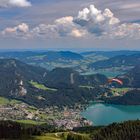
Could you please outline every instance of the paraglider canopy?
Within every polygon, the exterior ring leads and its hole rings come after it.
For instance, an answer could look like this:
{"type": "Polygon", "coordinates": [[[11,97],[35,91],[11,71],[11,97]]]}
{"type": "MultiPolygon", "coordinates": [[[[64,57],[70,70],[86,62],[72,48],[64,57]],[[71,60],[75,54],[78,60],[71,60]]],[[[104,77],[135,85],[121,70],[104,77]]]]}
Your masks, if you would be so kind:
{"type": "Polygon", "coordinates": [[[109,83],[116,82],[121,85],[123,85],[123,81],[119,80],[121,79],[114,78],[113,79],[109,79],[109,83]]]}

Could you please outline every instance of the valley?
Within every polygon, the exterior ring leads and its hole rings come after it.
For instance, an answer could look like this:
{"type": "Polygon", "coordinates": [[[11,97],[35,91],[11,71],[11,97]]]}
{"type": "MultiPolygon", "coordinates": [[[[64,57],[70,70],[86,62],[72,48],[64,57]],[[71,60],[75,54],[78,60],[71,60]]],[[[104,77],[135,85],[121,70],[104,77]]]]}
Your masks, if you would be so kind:
{"type": "MultiPolygon", "coordinates": [[[[123,109],[127,108],[127,105],[140,105],[140,101],[139,94],[140,96],[139,73],[140,67],[136,64],[129,66],[123,64],[118,67],[118,63],[112,64],[106,67],[98,69],[98,66],[94,68],[89,68],[93,62],[98,63],[112,63],[110,56],[101,54],[83,55],[79,54],[79,55],[69,52],[64,52],[60,55],[56,56],[61,58],[56,61],[56,58],[53,58],[56,53],[51,52],[51,55],[48,60],[41,60],[46,56],[45,51],[39,58],[36,53],[27,52],[24,54],[20,54],[14,53],[18,56],[13,56],[14,52],[9,58],[3,55],[3,58],[0,59],[0,86],[1,90],[0,95],[0,120],[4,121],[9,120],[22,124],[28,125],[43,125],[47,124],[51,125],[54,129],[58,131],[57,133],[46,133],[45,135],[41,136],[34,137],[34,139],[39,140],[48,138],[53,140],[61,140],[66,139],[62,136],[68,137],[70,131],[71,131],[75,128],[87,127],[99,125],[107,125],[113,122],[119,122],[123,121],[128,120],[138,119],[137,115],[133,113],[134,116],[131,117],[131,112],[128,118],[121,118],[121,114],[125,117],[125,111],[124,114],[118,111],[118,114],[120,117],[119,121],[112,118],[114,117],[109,118],[109,123],[102,122],[108,120],[101,118],[101,121],[98,125],[99,117],[97,120],[96,115],[105,116],[100,114],[101,113],[109,112],[104,107],[99,109],[98,106],[99,103],[112,106],[116,105],[115,109],[118,108],[117,105],[124,105],[123,109]],[[54,64],[52,69],[48,68],[44,61],[50,64],[50,63],[54,64]],[[88,108],[92,107],[93,104],[93,114],[89,112],[88,108]],[[55,65],[58,61],[62,63],[62,65],[55,65]],[[100,113],[94,112],[94,110],[102,110],[100,113]],[[44,66],[40,65],[40,61],[46,65],[44,66]],[[68,57],[63,57],[68,54],[67,53],[71,56],[68,57]],[[96,103],[94,106],[93,102],[97,103],[97,109],[96,108],[96,103]],[[66,131],[66,133],[62,132],[60,131],[66,131]],[[34,61],[34,56],[36,58],[34,61]],[[86,61],[89,59],[91,61],[86,61]],[[34,64],[31,62],[35,62],[34,64]],[[111,79],[115,79],[114,81],[111,79]]],[[[84,136],[84,135],[80,133],[76,133],[76,137],[85,137],[85,139],[90,139],[89,135],[84,136]]],[[[130,53],[131,57],[136,56],[130,53]]],[[[138,53],[136,58],[133,59],[138,59],[138,53]]],[[[116,109],[114,113],[117,113],[116,109]]],[[[124,60],[126,58],[123,56],[124,60]]],[[[119,59],[122,57],[118,57],[119,59]]]]}
{"type": "Polygon", "coordinates": [[[0,140],[140,140],[140,0],[0,0],[0,140]]]}
{"type": "Polygon", "coordinates": [[[0,97],[0,112],[1,112],[0,116],[0,120],[12,120],[21,123],[28,124],[32,124],[37,125],[46,123],[51,125],[55,126],[56,129],[71,130],[74,128],[72,127],[81,127],[87,125],[92,125],[92,123],[91,122],[84,119],[82,117],[80,114],[81,112],[82,106],[75,106],[75,109],[63,108],[65,109],[60,109],[56,106],[54,107],[40,108],[36,108],[25,103],[20,101],[13,100],[9,101],[8,99],[0,97]]]}

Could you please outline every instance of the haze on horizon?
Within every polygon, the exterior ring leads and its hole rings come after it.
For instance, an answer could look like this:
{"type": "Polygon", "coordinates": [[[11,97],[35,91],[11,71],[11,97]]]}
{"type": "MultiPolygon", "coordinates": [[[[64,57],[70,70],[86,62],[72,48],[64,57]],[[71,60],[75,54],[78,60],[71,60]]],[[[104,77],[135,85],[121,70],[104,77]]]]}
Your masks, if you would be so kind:
{"type": "Polygon", "coordinates": [[[1,0],[0,3],[0,50],[6,50],[10,49],[19,50],[37,50],[41,49],[60,50],[121,50],[139,50],[140,38],[140,0],[117,0],[119,1],[113,0],[75,0],[43,0],[39,1],[33,0],[1,0]]]}

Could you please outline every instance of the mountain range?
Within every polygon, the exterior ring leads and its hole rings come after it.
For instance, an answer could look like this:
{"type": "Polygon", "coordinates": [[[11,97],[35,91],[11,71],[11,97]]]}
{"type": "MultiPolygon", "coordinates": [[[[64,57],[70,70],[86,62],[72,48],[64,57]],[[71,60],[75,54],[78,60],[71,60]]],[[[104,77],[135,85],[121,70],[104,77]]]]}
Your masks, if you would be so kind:
{"type": "Polygon", "coordinates": [[[18,52],[14,51],[16,52],[12,51],[14,52],[0,52],[0,57],[3,58],[13,58],[23,60],[27,60],[27,59],[31,60],[29,58],[31,57],[32,58],[36,57],[41,58],[44,60],[49,61],[55,61],[60,59],[64,60],[62,59],[67,60],[78,60],[83,59],[83,56],[77,53],[69,51],[43,51],[38,52],[32,51],[34,52],[30,51],[18,52]]]}
{"type": "Polygon", "coordinates": [[[98,61],[94,63],[92,63],[88,66],[91,68],[98,69],[103,69],[115,67],[119,67],[126,66],[124,67],[129,66],[129,67],[131,66],[135,66],[140,64],[140,53],[136,54],[130,55],[121,55],[112,57],[106,60],[98,61]]]}
{"type": "Polygon", "coordinates": [[[103,75],[98,74],[89,76],[83,76],[81,75],[77,72],[69,68],[57,68],[51,71],[47,71],[46,69],[29,65],[14,59],[0,59],[0,86],[1,90],[0,95],[7,98],[20,100],[37,107],[53,106],[57,105],[58,106],[70,105],[69,106],[73,105],[77,103],[85,103],[91,100],[92,100],[99,95],[104,93],[108,89],[102,88],[100,88],[100,85],[104,85],[107,81],[108,79],[103,75]]]}
{"type": "Polygon", "coordinates": [[[122,75],[118,75],[116,78],[120,79],[123,83],[123,87],[128,87],[132,90],[127,91],[123,96],[120,96],[108,98],[104,101],[107,103],[112,104],[116,104],[131,105],[140,105],[140,66],[138,65],[139,66],[135,66],[133,69],[126,73],[122,75]]]}
{"type": "MultiPolygon", "coordinates": [[[[44,68],[37,66],[30,65],[15,59],[10,58],[8,59],[0,59],[0,96],[5,97],[11,99],[15,99],[20,100],[29,104],[37,107],[54,106],[72,106],[77,103],[77,104],[86,103],[96,98],[100,97],[106,93],[110,96],[110,89],[106,86],[108,83],[108,79],[105,75],[99,74],[82,75],[77,71],[72,68],[66,67],[68,68],[55,68],[50,71],[44,68]]],[[[120,66],[120,64],[133,66],[134,68],[123,74],[117,76],[114,78],[118,78],[123,81],[123,87],[136,88],[140,88],[140,68],[139,64],[140,58],[139,54],[134,54],[131,55],[116,56],[107,60],[101,61],[94,63],[94,64],[106,67],[110,66],[111,67],[120,66]]],[[[20,58],[24,57],[24,59],[26,54],[27,59],[30,55],[30,57],[37,54],[36,53],[32,54],[26,52],[22,54],[15,54],[20,58]]],[[[77,57],[81,59],[83,57],[77,57]]],[[[69,53],[68,51],[64,53],[69,53]]],[[[12,51],[12,55],[14,55],[13,53],[12,51]]],[[[71,53],[74,55],[76,54],[71,53]]]]}
{"type": "Polygon", "coordinates": [[[123,82],[124,86],[136,88],[140,88],[140,65],[135,66],[133,69],[132,69],[126,73],[122,75],[118,75],[117,78],[121,79],[123,82]]]}

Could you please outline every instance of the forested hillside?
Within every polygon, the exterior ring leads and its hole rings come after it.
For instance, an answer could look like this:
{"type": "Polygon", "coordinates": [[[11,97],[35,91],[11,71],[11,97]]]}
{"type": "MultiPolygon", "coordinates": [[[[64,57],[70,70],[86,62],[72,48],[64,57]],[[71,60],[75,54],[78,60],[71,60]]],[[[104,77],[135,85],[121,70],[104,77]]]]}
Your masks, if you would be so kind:
{"type": "Polygon", "coordinates": [[[139,140],[140,138],[140,121],[138,120],[136,121],[130,121],[122,123],[114,123],[106,127],[100,129],[97,133],[93,135],[93,139],[91,140],[139,140]]]}
{"type": "Polygon", "coordinates": [[[0,52],[0,57],[3,58],[13,58],[22,60],[26,61],[27,60],[31,61],[40,57],[41,61],[56,61],[60,59],[67,60],[78,60],[83,59],[83,56],[77,53],[76,53],[69,51],[38,51],[40,52],[34,51],[33,51],[16,52],[13,51],[11,52],[0,52]]]}
{"type": "Polygon", "coordinates": [[[29,125],[27,123],[25,128],[25,124],[20,124],[15,122],[7,121],[1,121],[0,124],[0,139],[5,139],[3,138],[18,140],[25,140],[23,139],[30,140],[43,140],[51,138],[51,139],[68,140],[139,140],[140,138],[140,121],[138,120],[134,121],[128,121],[121,123],[114,123],[108,126],[96,127],[91,126],[91,127],[74,128],[73,131],[69,132],[70,131],[64,132],[63,130],[59,130],[52,126],[46,124],[38,125],[29,125]],[[9,134],[10,132],[10,136],[9,134]]]}
{"type": "Polygon", "coordinates": [[[105,100],[106,103],[113,104],[117,104],[121,105],[119,104],[124,105],[140,105],[140,90],[135,90],[137,89],[129,91],[125,94],[126,95],[116,97],[112,97],[105,100]]]}
{"type": "Polygon", "coordinates": [[[69,87],[76,86],[89,86],[102,85],[106,84],[108,80],[107,77],[101,74],[87,75],[80,75],[79,72],[76,71],[70,68],[56,68],[51,71],[46,75],[47,81],[46,81],[48,85],[53,86],[59,88],[64,87],[62,88],[66,88],[68,85],[69,87]]]}
{"type": "Polygon", "coordinates": [[[126,86],[127,86],[135,88],[140,88],[140,65],[135,66],[132,70],[131,70],[125,74],[117,76],[119,77],[117,78],[120,78],[123,82],[125,87],[126,86]]]}
{"type": "Polygon", "coordinates": [[[139,54],[127,55],[119,55],[114,57],[110,57],[112,58],[106,60],[98,61],[89,65],[90,68],[101,69],[116,67],[127,66],[135,66],[140,64],[140,54],[138,53],[139,54]]]}
{"type": "Polygon", "coordinates": [[[94,98],[108,91],[108,89],[104,88],[100,88],[100,85],[104,85],[107,81],[107,79],[104,75],[96,74],[98,75],[84,76],[80,75],[80,74],[72,69],[68,68],[58,68],[51,71],[47,71],[46,69],[38,67],[28,65],[24,63],[14,59],[1,59],[0,62],[1,67],[0,68],[0,96],[1,96],[12,99],[22,100],[22,101],[34,106],[38,107],[53,106],[61,106],[61,107],[65,105],[72,106],[77,103],[79,104],[82,103],[86,103],[91,100],[94,100],[94,98]]]}

